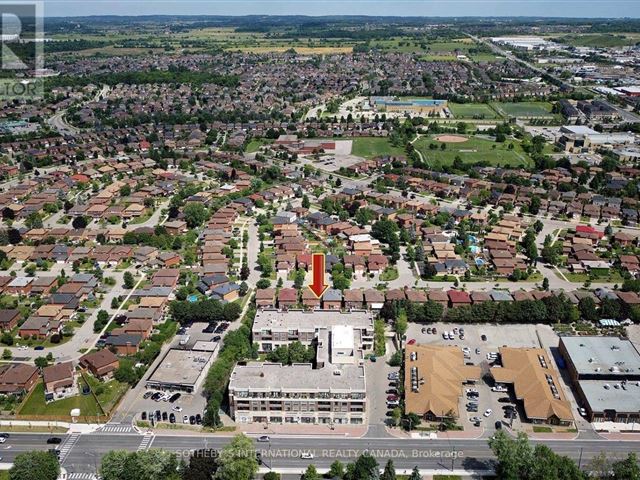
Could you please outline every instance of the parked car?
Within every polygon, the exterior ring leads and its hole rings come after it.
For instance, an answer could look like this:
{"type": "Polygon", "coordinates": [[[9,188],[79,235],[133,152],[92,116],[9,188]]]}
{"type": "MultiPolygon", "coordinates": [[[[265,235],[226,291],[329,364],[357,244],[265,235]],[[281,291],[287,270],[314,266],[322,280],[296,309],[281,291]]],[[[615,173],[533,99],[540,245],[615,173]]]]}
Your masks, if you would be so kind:
{"type": "Polygon", "coordinates": [[[586,409],[582,407],[578,407],[579,414],[584,417],[588,416],[587,415],[586,409]]]}
{"type": "Polygon", "coordinates": [[[188,424],[189,422],[189,416],[187,415],[183,415],[183,422],[184,424],[188,424]]]}
{"type": "Polygon", "coordinates": [[[200,425],[201,423],[202,425],[202,416],[200,414],[196,414],[195,416],[196,424],[200,425]]]}
{"type": "Polygon", "coordinates": [[[221,336],[219,335],[215,335],[212,339],[213,342],[217,342],[221,340],[221,336]]]}
{"type": "MultiPolygon", "coordinates": [[[[62,439],[59,437],[49,437],[47,440],[47,444],[58,444],[62,443],[62,439]]],[[[5,443],[3,442],[5,441],[0,441],[0,443],[5,443]]],[[[0,437],[1,438],[5,439],[3,438],[5,437],[0,437]]]]}
{"type": "Polygon", "coordinates": [[[481,335],[481,340],[483,341],[487,341],[487,336],[484,334],[481,335]]]}
{"type": "Polygon", "coordinates": [[[399,376],[399,373],[397,372],[392,372],[387,375],[388,380],[398,380],[399,376]]]}
{"type": "Polygon", "coordinates": [[[160,420],[162,416],[162,415],[160,410],[156,410],[155,415],[156,422],[157,421],[161,421],[160,420]]]}
{"type": "Polygon", "coordinates": [[[216,329],[217,327],[216,324],[210,324],[202,330],[202,333],[208,333],[206,334],[213,333],[216,329]]]}
{"type": "Polygon", "coordinates": [[[168,421],[168,415],[166,411],[162,412],[162,421],[168,421]]]}
{"type": "Polygon", "coordinates": [[[176,417],[174,413],[170,413],[169,418],[169,422],[172,423],[172,424],[176,422],[176,417]]]}
{"type": "Polygon", "coordinates": [[[500,397],[498,400],[498,402],[503,403],[510,403],[511,401],[509,397],[500,397]]]}
{"type": "Polygon", "coordinates": [[[147,415],[146,411],[142,411],[144,412],[141,412],[141,420],[143,420],[143,421],[147,420],[147,415]]]}
{"type": "Polygon", "coordinates": [[[144,393],[143,398],[143,399],[147,399],[151,397],[154,393],[155,392],[149,391],[148,391],[144,393]]]}
{"type": "Polygon", "coordinates": [[[506,387],[499,385],[497,385],[493,387],[490,389],[494,392],[506,392],[508,391],[506,387]]]}
{"type": "Polygon", "coordinates": [[[183,410],[181,406],[174,406],[173,405],[172,410],[176,412],[181,412],[183,410]]]}
{"type": "Polygon", "coordinates": [[[169,399],[169,401],[170,403],[174,403],[176,401],[181,397],[181,393],[175,393],[169,399]]]}
{"type": "Polygon", "coordinates": [[[387,401],[397,401],[399,396],[391,394],[393,395],[388,395],[387,397],[387,401]]]}
{"type": "Polygon", "coordinates": [[[417,342],[416,341],[415,339],[411,339],[406,343],[409,345],[413,345],[417,342]]]}
{"type": "Polygon", "coordinates": [[[486,411],[485,409],[484,416],[487,417],[488,417],[492,415],[492,409],[487,409],[486,411]]]}
{"type": "Polygon", "coordinates": [[[502,423],[501,421],[497,421],[496,420],[495,425],[496,430],[498,430],[502,429],[502,423]]]}

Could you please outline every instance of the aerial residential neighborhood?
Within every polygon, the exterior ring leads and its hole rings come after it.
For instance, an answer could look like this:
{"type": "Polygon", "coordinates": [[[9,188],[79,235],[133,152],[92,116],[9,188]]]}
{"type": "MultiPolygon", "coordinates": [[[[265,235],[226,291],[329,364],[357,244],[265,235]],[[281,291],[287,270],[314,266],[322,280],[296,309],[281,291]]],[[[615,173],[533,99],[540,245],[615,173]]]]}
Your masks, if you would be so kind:
{"type": "Polygon", "coordinates": [[[304,480],[484,479],[640,479],[640,130],[640,9],[632,2],[480,2],[453,2],[431,12],[428,2],[330,2],[318,12],[316,2],[114,2],[48,2],[3,6],[0,144],[0,480],[304,480]],[[4,21],[6,14],[21,21],[20,33],[4,21]]]}

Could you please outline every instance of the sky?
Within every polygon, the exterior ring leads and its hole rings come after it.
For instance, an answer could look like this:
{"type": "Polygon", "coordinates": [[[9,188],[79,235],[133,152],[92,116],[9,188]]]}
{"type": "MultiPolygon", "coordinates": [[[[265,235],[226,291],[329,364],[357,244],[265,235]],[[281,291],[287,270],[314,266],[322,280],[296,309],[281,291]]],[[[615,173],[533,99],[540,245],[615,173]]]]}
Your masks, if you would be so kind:
{"type": "Polygon", "coordinates": [[[45,16],[130,15],[246,15],[256,14],[321,16],[326,15],[415,16],[444,17],[467,16],[530,16],[553,17],[621,17],[640,18],[640,0],[286,0],[282,1],[262,0],[43,0],[45,16]]]}

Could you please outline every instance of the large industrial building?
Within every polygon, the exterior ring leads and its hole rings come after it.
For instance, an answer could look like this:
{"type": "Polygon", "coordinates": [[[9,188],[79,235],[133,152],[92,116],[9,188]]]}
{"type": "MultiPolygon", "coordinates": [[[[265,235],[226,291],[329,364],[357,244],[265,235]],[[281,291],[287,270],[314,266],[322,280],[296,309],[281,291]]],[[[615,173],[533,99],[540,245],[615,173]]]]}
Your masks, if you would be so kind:
{"type": "Polygon", "coordinates": [[[616,337],[586,336],[561,337],[559,350],[565,362],[579,401],[586,411],[588,419],[593,422],[613,421],[623,423],[640,422],[640,353],[629,340],[616,337]]]}

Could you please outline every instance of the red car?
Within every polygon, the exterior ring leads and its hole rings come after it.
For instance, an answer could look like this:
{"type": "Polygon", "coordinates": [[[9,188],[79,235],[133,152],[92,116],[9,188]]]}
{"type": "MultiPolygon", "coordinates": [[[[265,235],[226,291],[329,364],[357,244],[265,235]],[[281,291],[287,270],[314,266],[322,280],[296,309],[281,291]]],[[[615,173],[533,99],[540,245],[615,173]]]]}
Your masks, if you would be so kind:
{"type": "Polygon", "coordinates": [[[417,342],[416,341],[415,339],[411,339],[406,343],[409,345],[413,345],[417,342]]]}
{"type": "Polygon", "coordinates": [[[396,401],[398,400],[398,396],[394,395],[388,395],[387,397],[387,401],[391,402],[396,401]]]}

